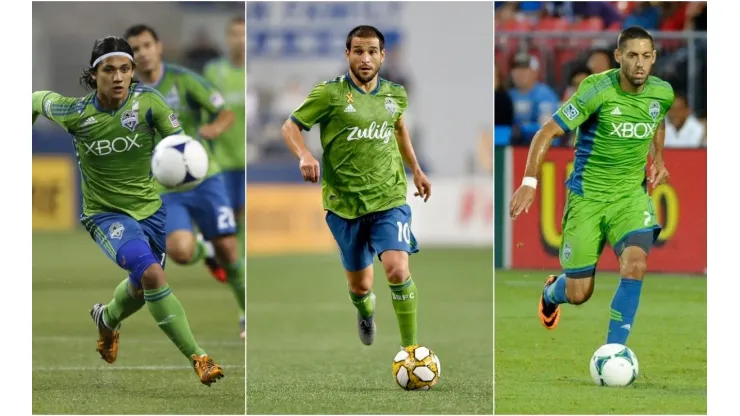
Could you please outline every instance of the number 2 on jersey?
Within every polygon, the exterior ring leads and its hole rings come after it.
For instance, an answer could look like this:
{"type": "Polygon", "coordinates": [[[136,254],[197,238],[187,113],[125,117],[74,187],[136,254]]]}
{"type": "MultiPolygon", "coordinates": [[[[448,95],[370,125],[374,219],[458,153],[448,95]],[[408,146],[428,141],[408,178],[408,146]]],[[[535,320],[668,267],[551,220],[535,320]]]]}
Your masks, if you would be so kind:
{"type": "Polygon", "coordinates": [[[233,228],[236,226],[235,221],[235,217],[233,211],[230,207],[223,206],[219,208],[218,223],[218,228],[221,229],[233,228]]]}

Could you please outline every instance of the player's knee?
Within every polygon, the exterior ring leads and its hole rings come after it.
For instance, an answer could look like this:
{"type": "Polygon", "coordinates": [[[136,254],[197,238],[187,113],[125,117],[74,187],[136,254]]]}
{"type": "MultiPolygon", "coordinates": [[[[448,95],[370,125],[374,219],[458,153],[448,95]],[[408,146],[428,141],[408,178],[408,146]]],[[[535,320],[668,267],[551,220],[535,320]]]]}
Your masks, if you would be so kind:
{"type": "Polygon", "coordinates": [[[403,283],[410,275],[407,258],[400,256],[384,256],[383,261],[382,261],[388,282],[394,284],[403,283]]]}
{"type": "Polygon", "coordinates": [[[143,289],[153,289],[158,288],[163,286],[166,282],[164,271],[162,267],[157,263],[151,265],[143,272],[141,279],[141,285],[143,289]]]}
{"type": "Polygon", "coordinates": [[[626,277],[641,280],[644,276],[647,268],[646,259],[642,258],[628,258],[621,266],[620,275],[626,277]]]}
{"type": "Polygon", "coordinates": [[[238,247],[236,237],[232,234],[227,236],[222,236],[215,238],[211,241],[213,245],[216,256],[219,261],[225,264],[231,264],[235,262],[239,259],[238,247]]]}
{"type": "Polygon", "coordinates": [[[117,254],[117,261],[118,265],[129,272],[129,280],[134,287],[138,289],[142,287],[144,277],[157,273],[151,269],[157,269],[162,270],[160,262],[153,253],[149,245],[143,240],[139,239],[135,239],[127,242],[120,248],[117,254]]]}
{"type": "Polygon", "coordinates": [[[170,259],[181,265],[188,264],[192,258],[195,250],[195,241],[192,235],[188,232],[184,233],[179,232],[175,232],[167,237],[167,253],[170,259]]]}

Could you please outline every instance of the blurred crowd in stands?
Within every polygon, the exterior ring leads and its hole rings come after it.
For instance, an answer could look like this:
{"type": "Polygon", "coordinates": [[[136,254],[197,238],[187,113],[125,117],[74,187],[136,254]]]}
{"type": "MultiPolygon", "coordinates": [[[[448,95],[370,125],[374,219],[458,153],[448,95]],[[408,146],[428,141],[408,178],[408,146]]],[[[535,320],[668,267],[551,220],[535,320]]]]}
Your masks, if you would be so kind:
{"type": "MultiPolygon", "coordinates": [[[[676,99],[666,118],[666,147],[706,148],[706,33],[707,27],[706,2],[495,2],[495,122],[494,141],[497,146],[514,145],[528,145],[541,124],[547,121],[562,103],[570,97],[583,79],[590,75],[618,67],[613,55],[619,30],[631,26],[640,26],[650,31],[656,39],[657,60],[652,73],[670,83],[676,94],[676,99]]],[[[557,140],[553,145],[572,146],[575,138],[571,135],[557,140]]]]}

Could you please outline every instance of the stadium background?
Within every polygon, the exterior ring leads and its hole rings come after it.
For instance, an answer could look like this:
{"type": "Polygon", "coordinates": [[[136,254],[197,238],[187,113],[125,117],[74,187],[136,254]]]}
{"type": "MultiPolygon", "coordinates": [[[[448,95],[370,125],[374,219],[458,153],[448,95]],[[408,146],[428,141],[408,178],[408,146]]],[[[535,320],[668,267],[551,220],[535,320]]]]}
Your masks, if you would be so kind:
{"type": "MultiPolygon", "coordinates": [[[[706,34],[706,3],[642,2],[496,2],[495,63],[496,70],[494,179],[495,195],[495,412],[499,414],[705,414],[707,410],[707,267],[706,34]],[[637,24],[650,30],[657,41],[658,58],[653,73],[670,82],[677,94],[684,94],[696,117],[684,120],[679,136],[667,131],[665,157],[671,180],[651,191],[663,230],[650,255],[639,308],[628,343],[639,359],[640,374],[634,386],[615,395],[613,390],[594,388],[588,369],[589,356],[604,342],[612,299],[619,282],[618,265],[612,250],[606,246],[600,260],[592,298],[582,306],[562,306],[562,317],[556,331],[545,331],[537,318],[537,303],[547,274],[561,274],[558,258],[565,191],[563,182],[572,169],[573,151],[571,137],[552,146],[542,167],[537,196],[528,213],[511,222],[508,213],[509,200],[521,181],[527,156],[530,136],[572,92],[585,71],[601,72],[617,64],[597,50],[604,49],[610,58],[620,29],[637,24]],[[530,74],[544,84],[533,96],[515,92],[515,82],[524,87],[530,74]],[[694,144],[688,148],[675,147],[681,144],[694,144]]],[[[682,120],[677,99],[667,119],[682,120]]]]}
{"type": "MultiPolygon", "coordinates": [[[[213,280],[204,266],[179,267],[172,262],[167,267],[169,282],[185,308],[196,338],[226,370],[227,377],[220,384],[215,400],[203,401],[201,387],[179,353],[156,325],[145,308],[125,322],[121,338],[121,352],[115,366],[104,364],[93,350],[96,334],[87,311],[94,303],[110,301],[115,287],[126,274],[106,258],[78,222],[81,205],[78,171],[71,137],[62,129],[40,116],[33,128],[33,363],[33,413],[171,413],[213,413],[244,414],[244,343],[238,336],[238,311],[229,290],[213,280]],[[74,392],[69,387],[70,368],[77,370],[74,392]],[[162,392],[161,399],[141,401],[141,397],[151,397],[151,391],[162,392]],[[104,394],[97,394],[101,376],[106,386],[104,394]],[[161,390],[162,381],[169,386],[161,390]]],[[[88,2],[76,4],[65,2],[33,2],[33,90],[52,90],[68,96],[83,96],[88,93],[78,84],[79,73],[88,64],[94,39],[110,35],[121,35],[129,25],[147,23],[156,30],[164,46],[164,59],[184,65],[200,72],[207,60],[226,54],[225,43],[225,25],[234,15],[245,14],[244,2],[219,3],[207,2],[88,2]]]]}
{"type": "MultiPolygon", "coordinates": [[[[492,349],[492,178],[477,158],[479,136],[491,138],[492,90],[492,3],[316,2],[247,2],[248,55],[247,224],[248,266],[248,408],[250,413],[353,413],[346,403],[363,403],[363,413],[397,413],[396,387],[390,377],[390,361],[398,347],[398,333],[381,266],[376,262],[375,290],[378,294],[378,337],[372,349],[365,348],[357,341],[355,313],[349,299],[337,248],[325,222],[319,185],[303,184],[296,160],[283,143],[279,130],[292,111],[301,104],[315,84],[346,73],[345,36],[355,25],[376,25],[386,37],[386,60],[380,75],[407,88],[410,106],[405,115],[417,155],[432,183],[432,198],[425,204],[413,196],[413,183],[409,188],[409,200],[413,213],[413,229],[422,251],[411,258],[411,270],[422,294],[419,309],[420,340],[438,353],[444,365],[457,368],[438,387],[460,391],[459,400],[445,400],[443,396],[414,399],[405,405],[412,412],[439,412],[449,408],[459,412],[490,414],[492,349]],[[479,345],[479,358],[455,356],[462,345],[479,345]],[[360,391],[378,392],[371,404],[360,391]],[[305,370],[295,379],[296,364],[305,370]],[[467,394],[476,394],[475,399],[465,400],[467,394]]],[[[317,126],[305,135],[307,144],[318,158],[320,143],[317,126]]]]}
{"type": "MultiPolygon", "coordinates": [[[[651,2],[602,2],[597,9],[592,2],[577,3],[554,2],[496,2],[496,69],[498,78],[495,135],[496,226],[495,230],[496,266],[504,268],[559,268],[557,253],[560,242],[561,218],[565,194],[564,182],[571,169],[572,143],[564,141],[550,151],[543,169],[538,195],[530,213],[513,222],[508,219],[508,203],[521,178],[526,161],[529,139],[516,136],[516,123],[512,124],[510,114],[521,102],[499,105],[498,99],[515,89],[512,80],[512,71],[524,54],[534,63],[539,81],[549,86],[559,99],[554,103],[539,102],[542,117],[549,117],[573,91],[571,74],[580,70],[587,70],[590,51],[601,50],[613,51],[620,29],[638,23],[649,29],[657,40],[658,59],[652,73],[671,83],[675,91],[686,96],[696,118],[704,130],[703,140],[690,148],[670,144],[671,138],[667,137],[665,159],[671,174],[670,183],[659,187],[652,193],[663,229],[658,246],[650,255],[650,271],[703,274],[706,268],[706,14],[705,3],[651,2]],[[692,30],[694,23],[700,26],[703,17],[703,30],[692,30]],[[508,105],[509,117],[503,109],[508,105]]],[[[610,250],[605,250],[600,270],[616,270],[617,263],[610,250]]]]}

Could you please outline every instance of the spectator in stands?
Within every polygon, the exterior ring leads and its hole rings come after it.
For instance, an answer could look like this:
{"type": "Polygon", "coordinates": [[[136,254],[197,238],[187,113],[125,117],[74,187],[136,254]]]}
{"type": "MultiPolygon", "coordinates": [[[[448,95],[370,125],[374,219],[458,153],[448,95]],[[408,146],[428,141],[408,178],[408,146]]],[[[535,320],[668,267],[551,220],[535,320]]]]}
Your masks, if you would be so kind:
{"type": "Polygon", "coordinates": [[[631,13],[627,16],[623,22],[623,28],[627,28],[633,26],[639,26],[647,30],[654,30],[658,29],[660,21],[660,10],[649,2],[636,2],[636,4],[631,13]]]}
{"type": "Polygon", "coordinates": [[[613,68],[615,67],[613,59],[613,53],[606,49],[595,49],[590,52],[587,61],[587,66],[592,74],[597,74],[613,68]]]}
{"type": "Polygon", "coordinates": [[[565,90],[562,97],[562,101],[564,102],[570,98],[577,89],[582,81],[592,73],[588,66],[584,65],[577,65],[570,73],[569,78],[569,86],[565,90]]]}
{"type": "Polygon", "coordinates": [[[673,106],[667,112],[666,123],[665,146],[677,148],[696,148],[701,147],[705,139],[705,128],[701,121],[694,115],[692,110],[689,105],[685,94],[676,92],[673,106]]]}
{"type": "Polygon", "coordinates": [[[687,21],[685,26],[687,30],[692,30],[702,32],[707,32],[707,14],[706,10],[707,4],[706,2],[691,2],[687,5],[686,16],[687,21]]]}
{"type": "Polygon", "coordinates": [[[601,1],[575,1],[571,2],[563,2],[569,4],[572,9],[572,14],[574,18],[582,18],[599,17],[603,22],[605,27],[610,27],[614,24],[622,21],[623,17],[616,7],[611,2],[601,1]]]}
{"type": "Polygon", "coordinates": [[[539,66],[538,59],[524,53],[516,55],[511,66],[511,74],[514,87],[509,92],[514,108],[514,136],[512,140],[512,144],[528,145],[540,126],[546,122],[558,108],[559,104],[558,97],[551,87],[537,81],[539,66]]]}

